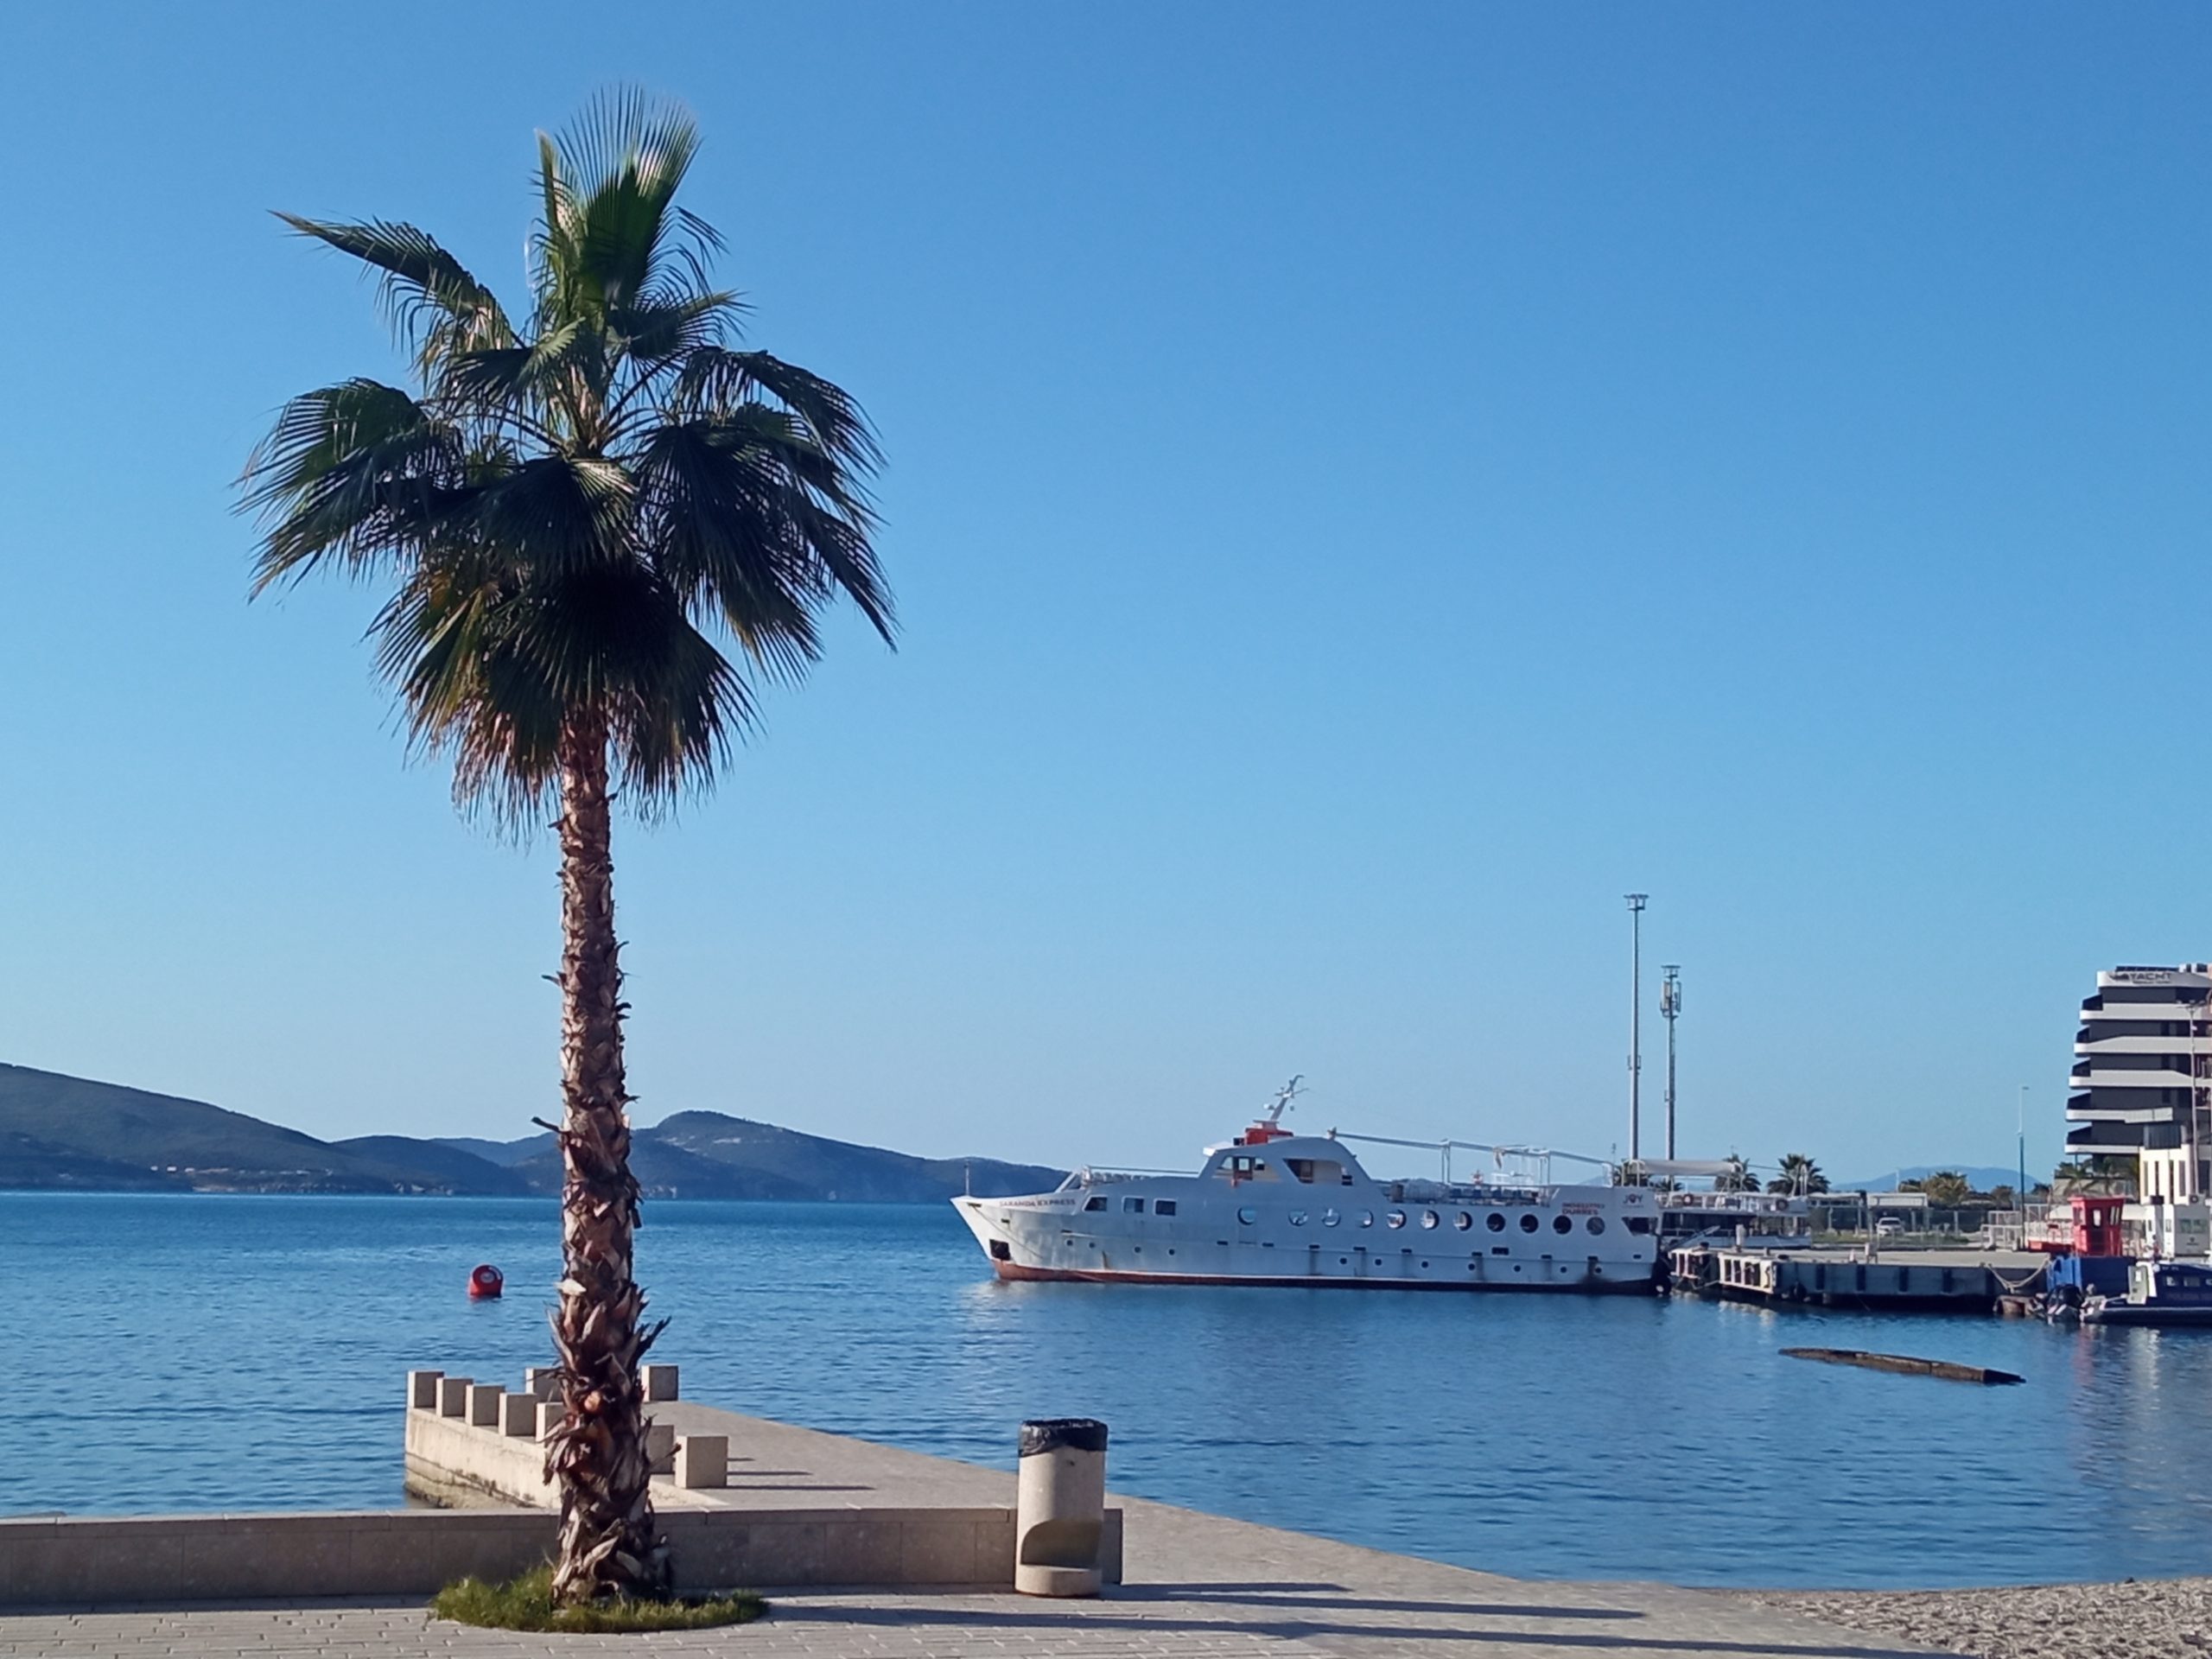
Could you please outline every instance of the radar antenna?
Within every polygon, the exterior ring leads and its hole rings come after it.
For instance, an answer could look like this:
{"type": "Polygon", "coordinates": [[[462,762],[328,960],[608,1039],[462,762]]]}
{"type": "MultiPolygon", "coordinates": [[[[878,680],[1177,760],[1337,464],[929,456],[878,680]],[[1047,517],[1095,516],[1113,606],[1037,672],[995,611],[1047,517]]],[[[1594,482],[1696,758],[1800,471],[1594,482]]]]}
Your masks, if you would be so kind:
{"type": "Polygon", "coordinates": [[[1296,1074],[1273,1097],[1262,1121],[1268,1128],[1277,1128],[1285,1111],[1291,1106],[1297,1096],[1304,1092],[1302,1086],[1302,1074],[1296,1074]]]}

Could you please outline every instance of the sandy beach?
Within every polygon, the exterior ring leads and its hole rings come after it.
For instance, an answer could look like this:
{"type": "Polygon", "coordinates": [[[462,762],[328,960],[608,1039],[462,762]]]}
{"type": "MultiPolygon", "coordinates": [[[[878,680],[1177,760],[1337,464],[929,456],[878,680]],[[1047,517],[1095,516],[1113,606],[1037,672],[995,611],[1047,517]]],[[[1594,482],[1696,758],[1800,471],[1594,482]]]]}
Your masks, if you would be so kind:
{"type": "Polygon", "coordinates": [[[1745,1592],[1751,1599],[1868,1633],[1903,1637],[1981,1659],[2195,1659],[2212,1651],[2212,1577],[2098,1584],[2070,1584],[1924,1592],[1745,1592]]]}

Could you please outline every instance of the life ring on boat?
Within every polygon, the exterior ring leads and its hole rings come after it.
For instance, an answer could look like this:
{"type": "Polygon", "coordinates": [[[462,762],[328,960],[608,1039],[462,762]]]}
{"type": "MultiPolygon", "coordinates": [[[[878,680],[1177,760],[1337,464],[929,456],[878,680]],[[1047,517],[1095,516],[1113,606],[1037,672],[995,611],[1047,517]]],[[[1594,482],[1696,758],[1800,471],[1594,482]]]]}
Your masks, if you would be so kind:
{"type": "Polygon", "coordinates": [[[475,1300],[497,1299],[502,1296],[504,1285],[503,1275],[496,1267],[489,1264],[479,1264],[470,1273],[468,1285],[468,1296],[475,1300]]]}

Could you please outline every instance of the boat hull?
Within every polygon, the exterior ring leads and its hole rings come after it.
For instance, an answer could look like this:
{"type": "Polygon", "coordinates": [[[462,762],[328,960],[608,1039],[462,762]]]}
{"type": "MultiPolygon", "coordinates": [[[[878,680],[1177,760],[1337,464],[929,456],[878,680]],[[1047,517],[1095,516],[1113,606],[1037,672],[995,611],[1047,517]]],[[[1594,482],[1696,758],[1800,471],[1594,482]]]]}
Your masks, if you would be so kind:
{"type": "Polygon", "coordinates": [[[1219,1274],[1179,1274],[1044,1268],[997,1260],[992,1263],[998,1279],[1009,1282],[1069,1282],[1097,1284],[1428,1291],[1451,1293],[1495,1292],[1506,1294],[1576,1292],[1592,1294],[1654,1294],[1657,1287],[1650,1278],[1586,1276],[1575,1281],[1429,1280],[1376,1276],[1360,1278],[1219,1274]]]}

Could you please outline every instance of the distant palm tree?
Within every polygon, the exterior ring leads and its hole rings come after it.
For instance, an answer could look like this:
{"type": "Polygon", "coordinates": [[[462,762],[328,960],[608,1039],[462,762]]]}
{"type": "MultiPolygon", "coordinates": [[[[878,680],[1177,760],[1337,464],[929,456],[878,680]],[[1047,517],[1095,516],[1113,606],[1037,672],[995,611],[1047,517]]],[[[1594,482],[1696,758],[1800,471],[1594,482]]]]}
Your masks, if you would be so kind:
{"type": "Polygon", "coordinates": [[[1830,1180],[1809,1155],[1800,1153],[1785,1154],[1780,1162],[1779,1173],[1768,1183],[1767,1189],[1770,1193],[1803,1196],[1827,1192],[1830,1189],[1830,1180]]]}
{"type": "Polygon", "coordinates": [[[708,783],[756,708],[749,675],[795,681],[819,653],[818,615],[842,594],[889,640],[893,605],[874,553],[864,482],[880,457],[863,414],[837,386],[767,354],[733,347],[741,302],[706,275],[720,239],[673,199],[699,144],[690,115],[626,93],[601,97],[558,139],[539,137],[540,217],[528,248],[531,311],[518,328],[489,289],[423,231],[393,221],[285,222],[382,272],[381,296],[412,363],[414,391],[356,378],[294,398],[247,466],[246,501],[264,517],[254,590],[326,567],[393,584],[372,626],[379,669],[394,684],[414,744],[452,758],[456,800],[520,829],[557,802],[563,938],[561,964],[564,1271],[554,1324],[565,1416],[546,1453],[563,1509],[555,1593],[564,1604],[664,1585],[667,1562],[650,1502],[638,1363],[660,1326],[645,1329],[632,1255],[640,1193],[630,1169],[620,971],[613,909],[610,812],[617,790],[646,814],[708,783]]]}
{"type": "Polygon", "coordinates": [[[1931,1207],[1945,1209],[1955,1209],[1966,1204],[1973,1193],[1972,1183],[1961,1173],[1951,1171],[1938,1171],[1923,1179],[1919,1188],[1928,1198],[1931,1207]]]}
{"type": "Polygon", "coordinates": [[[1727,1167],[1715,1179],[1715,1190],[1728,1192],[1757,1192],[1759,1189],[1758,1179],[1751,1171],[1747,1162],[1739,1156],[1732,1154],[1726,1162],[1727,1167]]]}

